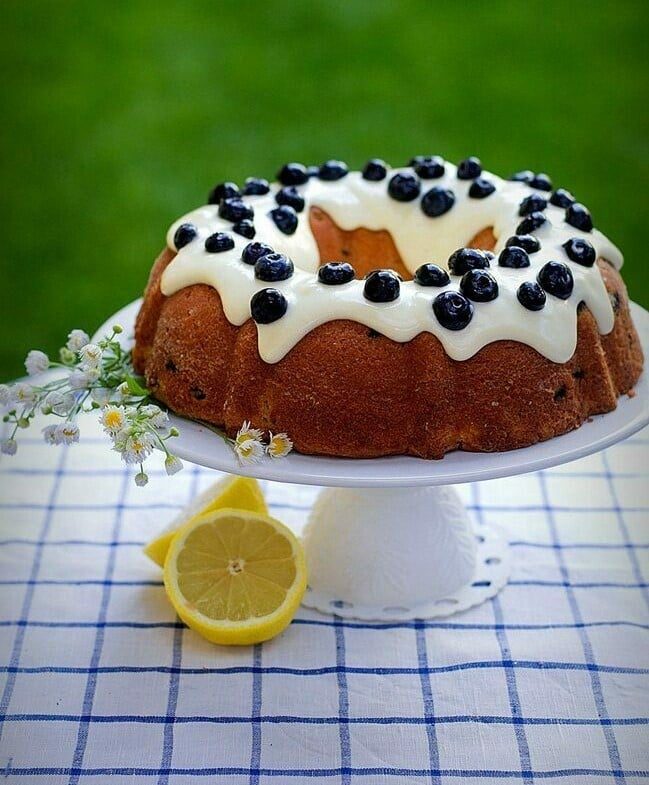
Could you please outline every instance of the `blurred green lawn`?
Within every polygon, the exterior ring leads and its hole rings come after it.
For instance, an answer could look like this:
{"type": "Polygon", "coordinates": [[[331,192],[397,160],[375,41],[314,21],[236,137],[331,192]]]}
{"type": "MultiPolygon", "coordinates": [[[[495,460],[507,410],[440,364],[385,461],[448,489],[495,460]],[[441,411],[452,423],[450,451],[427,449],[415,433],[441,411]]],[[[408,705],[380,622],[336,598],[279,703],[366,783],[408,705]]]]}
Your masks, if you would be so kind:
{"type": "Polygon", "coordinates": [[[372,155],[399,164],[418,153],[440,153],[452,160],[476,153],[488,168],[502,175],[523,167],[546,171],[591,207],[597,225],[621,246],[627,257],[626,279],[634,298],[649,307],[646,242],[649,167],[647,54],[649,5],[645,2],[341,2],[323,0],[303,2],[49,2],[4,0],[0,56],[3,120],[0,125],[2,245],[0,260],[0,378],[20,374],[25,353],[33,346],[55,351],[71,327],[95,328],[106,316],[140,294],[170,221],[201,202],[214,182],[254,175],[271,176],[286,159],[314,162],[337,156],[356,168],[372,155]]]}

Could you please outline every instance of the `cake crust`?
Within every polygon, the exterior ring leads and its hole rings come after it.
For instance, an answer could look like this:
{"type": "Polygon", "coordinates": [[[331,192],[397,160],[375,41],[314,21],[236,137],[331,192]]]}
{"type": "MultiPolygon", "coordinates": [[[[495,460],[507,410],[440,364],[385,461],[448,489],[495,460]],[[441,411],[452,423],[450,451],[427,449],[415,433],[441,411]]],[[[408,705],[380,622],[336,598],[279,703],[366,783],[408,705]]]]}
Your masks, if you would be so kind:
{"type": "MultiPolygon", "coordinates": [[[[218,292],[205,284],[193,284],[165,298],[160,289],[161,275],[176,253],[166,248],[154,264],[136,325],[135,369],[144,376],[153,395],[178,414],[215,424],[233,436],[245,420],[264,431],[287,432],[299,453],[361,458],[401,453],[436,459],[453,450],[492,452],[524,447],[578,428],[589,416],[614,410],[619,395],[630,393],[644,366],[641,346],[630,316],[627,292],[620,274],[604,260],[596,261],[615,310],[614,328],[608,335],[600,335],[595,318],[584,304],[579,307],[577,349],[568,363],[554,363],[529,346],[510,340],[492,342],[465,361],[452,360],[434,335],[425,332],[406,343],[398,343],[357,322],[334,319],[311,330],[278,363],[265,363],[259,355],[256,324],[250,319],[238,328],[226,319],[218,292]]],[[[352,258],[359,276],[378,266],[377,259],[410,278],[388,233],[363,229],[343,233],[323,211],[313,211],[310,217],[323,259],[352,258]]],[[[488,227],[472,240],[476,247],[493,248],[493,234],[488,227]]]]}

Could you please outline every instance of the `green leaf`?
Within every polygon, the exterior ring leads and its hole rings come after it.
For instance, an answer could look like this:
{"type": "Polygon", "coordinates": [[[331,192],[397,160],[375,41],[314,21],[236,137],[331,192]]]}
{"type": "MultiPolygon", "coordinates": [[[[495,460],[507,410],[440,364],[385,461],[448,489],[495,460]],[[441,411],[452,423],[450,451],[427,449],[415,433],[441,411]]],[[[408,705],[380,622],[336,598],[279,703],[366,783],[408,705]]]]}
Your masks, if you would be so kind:
{"type": "Polygon", "coordinates": [[[144,381],[144,377],[135,377],[128,374],[125,379],[131,394],[138,397],[149,396],[149,390],[143,385],[144,381]]]}

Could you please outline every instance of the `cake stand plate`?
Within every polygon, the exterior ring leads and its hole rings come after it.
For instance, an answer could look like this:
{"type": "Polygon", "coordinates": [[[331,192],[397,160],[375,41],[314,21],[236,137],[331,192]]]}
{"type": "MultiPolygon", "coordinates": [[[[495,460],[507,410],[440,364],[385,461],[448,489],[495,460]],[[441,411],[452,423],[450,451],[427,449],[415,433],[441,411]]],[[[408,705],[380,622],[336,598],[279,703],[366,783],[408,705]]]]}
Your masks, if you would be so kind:
{"type": "MultiPolygon", "coordinates": [[[[207,426],[171,414],[171,419],[181,432],[174,442],[174,453],[191,462],[234,474],[276,481],[325,487],[312,510],[304,534],[310,584],[303,603],[324,612],[368,620],[397,620],[446,616],[475,605],[495,595],[506,583],[512,564],[505,537],[494,525],[481,525],[476,536],[467,512],[451,485],[522,474],[570,462],[599,451],[634,434],[649,423],[649,375],[644,372],[632,397],[622,396],[615,411],[592,418],[575,431],[526,448],[498,453],[453,452],[439,460],[427,460],[404,455],[372,459],[342,459],[293,453],[279,461],[267,460],[251,466],[240,466],[232,449],[207,426]]],[[[135,301],[112,316],[96,334],[105,335],[116,322],[124,326],[123,345],[131,346],[134,322],[141,301],[135,301]]],[[[635,303],[630,309],[645,352],[649,357],[649,313],[635,303]]]]}

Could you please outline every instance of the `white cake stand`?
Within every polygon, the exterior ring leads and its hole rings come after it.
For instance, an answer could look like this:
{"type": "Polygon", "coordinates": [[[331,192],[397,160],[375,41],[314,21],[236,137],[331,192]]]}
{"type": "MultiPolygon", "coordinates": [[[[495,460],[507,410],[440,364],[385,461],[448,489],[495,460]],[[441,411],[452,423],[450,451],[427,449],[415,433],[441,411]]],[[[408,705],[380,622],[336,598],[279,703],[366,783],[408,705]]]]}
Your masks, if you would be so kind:
{"type": "MultiPolygon", "coordinates": [[[[174,452],[188,461],[230,473],[281,482],[325,486],[313,507],[303,535],[310,581],[303,604],[321,611],[364,620],[398,620],[447,616],[478,604],[495,595],[506,583],[512,566],[506,539],[495,526],[484,524],[476,535],[468,514],[452,485],[522,474],[566,463],[599,451],[633,434],[649,423],[649,374],[643,373],[633,397],[622,396],[615,411],[595,417],[574,432],[522,449],[499,453],[454,452],[439,461],[400,456],[370,459],[347,459],[309,456],[293,453],[278,461],[269,460],[250,466],[240,466],[231,448],[207,426],[171,415],[181,434],[174,442],[174,452]]],[[[105,335],[116,322],[124,326],[124,345],[129,345],[140,300],[115,313],[96,334],[105,335]]],[[[649,357],[649,313],[634,303],[631,311],[645,351],[649,357]]]]}

